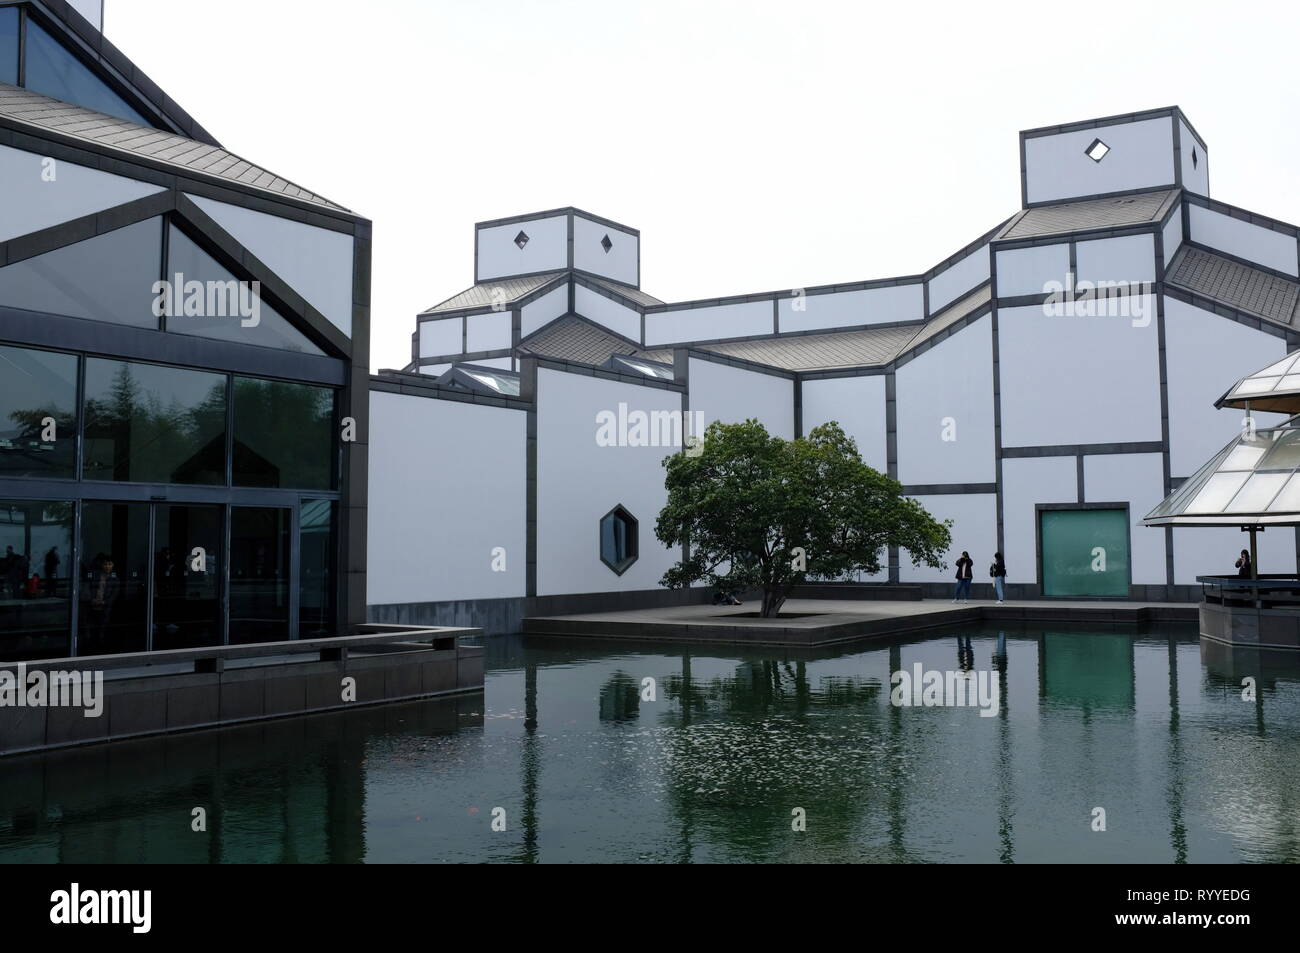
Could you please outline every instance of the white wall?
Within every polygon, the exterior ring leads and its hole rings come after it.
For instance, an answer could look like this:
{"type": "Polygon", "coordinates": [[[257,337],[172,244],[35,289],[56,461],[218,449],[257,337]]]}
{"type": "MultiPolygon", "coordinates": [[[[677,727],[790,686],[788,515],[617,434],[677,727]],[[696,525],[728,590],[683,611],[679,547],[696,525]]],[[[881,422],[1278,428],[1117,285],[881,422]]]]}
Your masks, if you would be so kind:
{"type": "Polygon", "coordinates": [[[353,296],[353,262],[354,238],[350,235],[309,225],[194,195],[188,195],[198,206],[288,284],[328,320],[346,335],[351,336],[353,296]]]}
{"type": "Polygon", "coordinates": [[[526,412],[519,410],[373,391],[370,406],[368,545],[368,601],[371,605],[524,596],[526,587],[526,412]],[[505,549],[505,572],[492,571],[494,547],[505,549]]]}
{"type": "Polygon", "coordinates": [[[639,284],[639,237],[609,226],[591,221],[579,215],[574,215],[574,268],[602,275],[633,286],[639,284]],[[605,236],[609,237],[611,244],[610,250],[606,252],[601,243],[605,236]]]}
{"type": "Polygon", "coordinates": [[[512,343],[512,316],[510,311],[503,311],[466,316],[467,330],[466,351],[470,353],[490,350],[509,349],[512,343]]]}
{"type": "Polygon", "coordinates": [[[773,304],[768,300],[679,310],[649,313],[645,316],[646,346],[672,343],[771,334],[773,329],[773,304]]]}
{"type": "Polygon", "coordinates": [[[999,310],[999,353],[1002,441],[1004,447],[1151,441],[1162,440],[1160,401],[1158,331],[1154,295],[1137,296],[1144,317],[1047,316],[1039,305],[999,310]]]}
{"type": "Polygon", "coordinates": [[[0,220],[0,241],[5,241],[148,196],[163,191],[162,187],[59,160],[49,167],[54,175],[53,181],[46,181],[44,156],[0,145],[0,220]]]}
{"type": "MultiPolygon", "coordinates": [[[[1287,351],[1283,340],[1167,297],[1165,303],[1167,384],[1170,416],[1171,476],[1188,477],[1242,430],[1243,410],[1216,410],[1213,405],[1236,381],[1282,358],[1287,351]]],[[[1283,415],[1258,413],[1253,416],[1261,428],[1283,419],[1283,415]]]]}
{"type": "Polygon", "coordinates": [[[944,567],[936,569],[927,566],[913,567],[910,556],[906,550],[900,551],[900,582],[949,582],[955,584],[955,563],[961,551],[967,550],[974,562],[973,583],[992,582],[987,573],[987,568],[997,547],[996,516],[996,496],[992,494],[951,494],[915,497],[936,520],[952,519],[952,547],[943,557],[944,567]]]}
{"type": "Polygon", "coordinates": [[[1045,294],[1047,282],[1065,283],[1070,269],[1068,244],[1063,243],[997,251],[997,276],[996,293],[999,298],[1045,294]]]}
{"type": "Polygon", "coordinates": [[[882,473],[887,473],[887,435],[885,402],[886,388],[884,375],[806,380],[802,386],[802,426],[804,435],[823,422],[837,421],[846,434],[855,440],[864,462],[882,473]]]}
{"type": "Polygon", "coordinates": [[[581,285],[575,285],[575,309],[576,313],[596,323],[600,324],[625,337],[637,342],[641,341],[641,314],[581,285]]]}
{"type": "Polygon", "coordinates": [[[1163,262],[1167,267],[1183,241],[1182,214],[1180,208],[1175,210],[1162,230],[1163,262]]]}
{"type": "Polygon", "coordinates": [[[1297,268],[1297,241],[1295,237],[1194,205],[1189,205],[1191,241],[1223,251],[1233,256],[1257,263],[1292,276],[1300,274],[1297,268]]]}
{"type": "MultiPolygon", "coordinates": [[[[1242,549],[1249,549],[1249,535],[1236,527],[1185,527],[1173,529],[1175,585],[1195,585],[1197,575],[1236,575],[1234,563],[1242,549]]],[[[1262,573],[1295,573],[1297,568],[1295,527],[1273,527],[1257,535],[1257,572],[1262,573]]]]}
{"type": "Polygon", "coordinates": [[[1034,458],[1004,458],[1002,463],[1003,485],[1003,534],[1009,583],[1037,583],[1037,504],[1074,503],[1078,501],[1077,458],[1073,456],[1034,458]]]}
{"type": "Polygon", "coordinates": [[[476,283],[498,277],[567,269],[568,265],[568,215],[562,214],[553,217],[476,229],[477,257],[476,283]],[[521,230],[530,238],[521,250],[515,243],[515,239],[521,230]]]}
{"type": "Polygon", "coordinates": [[[1182,179],[1183,189],[1209,197],[1209,160],[1207,152],[1197,141],[1186,124],[1180,121],[1180,134],[1182,179]],[[1194,149],[1198,160],[1193,164],[1192,155],[1194,149]]]}
{"type": "Polygon", "coordinates": [[[990,278],[990,249],[986,243],[937,274],[929,282],[929,297],[930,313],[935,314],[990,278]]]}
{"type": "Polygon", "coordinates": [[[1137,585],[1165,585],[1167,581],[1165,562],[1164,530],[1141,525],[1142,518],[1164,499],[1162,454],[1136,454],[1090,455],[1084,457],[1085,500],[1091,503],[1128,502],[1131,522],[1130,539],[1131,581],[1137,585]]]}
{"type": "Polygon", "coordinates": [[[457,317],[419,322],[420,340],[419,356],[423,358],[464,354],[463,318],[457,317]]]}
{"type": "Polygon", "coordinates": [[[656,589],[664,572],[680,557],[679,549],[666,550],[654,537],[654,524],[667,499],[661,461],[674,450],[670,447],[597,446],[597,414],[605,410],[617,414],[620,401],[631,411],[681,411],[681,396],[678,392],[541,368],[538,372],[537,423],[537,595],[656,589]],[[639,559],[620,577],[599,560],[599,520],[620,503],[639,521],[639,559]]]}
{"type": "Polygon", "coordinates": [[[779,329],[784,332],[895,322],[920,321],[924,316],[924,285],[919,283],[823,294],[790,295],[778,299],[779,329]]]}
{"type": "Polygon", "coordinates": [[[1175,182],[1172,121],[1169,116],[1025,139],[1027,202],[1034,203],[1098,194],[1170,185],[1175,182]],[[1098,137],[1111,148],[1099,163],[1085,155],[1085,150],[1098,137]]]}
{"type": "Polygon", "coordinates": [[[566,281],[554,289],[544,294],[521,308],[521,336],[526,337],[567,312],[569,283],[566,281]]]}
{"type": "Polygon", "coordinates": [[[979,483],[995,481],[991,318],[986,315],[899,368],[895,374],[898,458],[898,479],[904,484],[979,483]]]}
{"type": "Polygon", "coordinates": [[[1076,250],[1076,282],[1123,282],[1134,283],[1155,281],[1154,234],[1138,234],[1118,237],[1077,242],[1076,250]]]}
{"type": "Polygon", "coordinates": [[[689,364],[689,407],[692,412],[702,411],[704,428],[713,422],[738,423],[752,417],[758,419],[771,435],[793,440],[794,423],[793,380],[786,378],[691,357],[689,364]]]}
{"type": "Polygon", "coordinates": [[[85,18],[91,22],[93,26],[102,31],[103,27],[103,10],[104,0],[69,0],[70,5],[85,18]]]}

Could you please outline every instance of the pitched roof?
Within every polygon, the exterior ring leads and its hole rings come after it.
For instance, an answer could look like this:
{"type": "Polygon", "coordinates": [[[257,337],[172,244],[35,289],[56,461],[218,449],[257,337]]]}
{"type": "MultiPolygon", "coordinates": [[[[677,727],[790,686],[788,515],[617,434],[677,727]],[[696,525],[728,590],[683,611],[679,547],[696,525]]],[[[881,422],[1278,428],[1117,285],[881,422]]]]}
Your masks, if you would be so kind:
{"type": "Polygon", "coordinates": [[[991,284],[987,284],[974,292],[950,305],[930,319],[901,350],[908,350],[933,337],[991,301],[991,284]]]}
{"type": "Polygon", "coordinates": [[[442,313],[490,306],[497,302],[508,305],[542,287],[564,273],[559,271],[518,278],[505,278],[479,283],[425,310],[422,314],[442,313]]]}
{"type": "Polygon", "coordinates": [[[1171,284],[1229,306],[1287,326],[1300,326],[1300,284],[1192,246],[1183,246],[1171,264],[1165,280],[1171,284]]]}
{"type": "Polygon", "coordinates": [[[1178,190],[1159,190],[1134,195],[1116,196],[1035,207],[1026,210],[1014,219],[1008,229],[998,237],[1002,239],[1023,238],[1085,230],[1155,222],[1162,217],[1168,203],[1176,201],[1178,190]]]}
{"type": "Polygon", "coordinates": [[[916,333],[916,325],[909,326],[793,335],[695,346],[699,350],[706,350],[787,370],[810,370],[883,364],[889,361],[916,333]]]}
{"type": "Polygon", "coordinates": [[[585,276],[587,280],[601,287],[624,297],[644,307],[664,304],[664,302],[638,289],[623,285],[616,282],[591,276],[585,276]]]}
{"type": "Polygon", "coordinates": [[[550,323],[522,341],[519,350],[543,356],[593,365],[603,365],[614,354],[635,354],[639,352],[636,346],[591,321],[571,314],[550,323]]]}
{"type": "Polygon", "coordinates": [[[301,201],[345,212],[349,210],[239,157],[218,146],[198,141],[50,98],[23,88],[0,83],[0,116],[53,133],[164,164],[183,171],[263,190],[301,201]]]}

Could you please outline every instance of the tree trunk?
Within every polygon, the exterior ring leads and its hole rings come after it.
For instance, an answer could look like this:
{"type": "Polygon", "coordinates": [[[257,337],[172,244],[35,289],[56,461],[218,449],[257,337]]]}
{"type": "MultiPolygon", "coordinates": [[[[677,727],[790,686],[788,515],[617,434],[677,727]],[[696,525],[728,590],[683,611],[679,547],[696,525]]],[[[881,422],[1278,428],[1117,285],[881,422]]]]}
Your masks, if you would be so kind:
{"type": "Polygon", "coordinates": [[[769,589],[765,588],[762,602],[761,617],[768,618],[777,616],[781,607],[786,600],[786,597],[782,591],[778,589],[769,589]]]}

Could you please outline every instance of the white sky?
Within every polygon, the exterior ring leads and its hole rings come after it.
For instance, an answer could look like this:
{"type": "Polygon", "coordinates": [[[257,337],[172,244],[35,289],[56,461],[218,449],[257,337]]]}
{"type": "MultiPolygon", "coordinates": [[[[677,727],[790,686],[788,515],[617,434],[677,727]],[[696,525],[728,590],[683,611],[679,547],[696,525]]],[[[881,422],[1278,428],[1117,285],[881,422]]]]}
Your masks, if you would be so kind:
{"type": "Polygon", "coordinates": [[[1295,68],[1300,5],[1293,3],[892,3],[525,0],[106,0],[106,35],[228,148],[373,220],[372,367],[400,367],[408,361],[415,313],[472,284],[473,222],[571,204],[641,230],[644,290],[670,301],[896,276],[924,271],[1019,208],[1017,130],[1177,104],[1209,144],[1212,196],[1291,223],[1300,223],[1300,95],[1295,68]]]}

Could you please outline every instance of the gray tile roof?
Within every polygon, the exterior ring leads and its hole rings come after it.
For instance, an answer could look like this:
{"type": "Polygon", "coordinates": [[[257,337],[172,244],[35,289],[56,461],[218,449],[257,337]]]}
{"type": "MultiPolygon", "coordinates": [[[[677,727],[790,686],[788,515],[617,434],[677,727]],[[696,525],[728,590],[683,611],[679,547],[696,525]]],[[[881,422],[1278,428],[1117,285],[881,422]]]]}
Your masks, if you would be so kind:
{"type": "Polygon", "coordinates": [[[565,272],[556,272],[520,278],[504,278],[480,283],[425,310],[422,314],[432,314],[491,306],[496,300],[508,305],[542,287],[565,272]],[[503,298],[498,295],[498,290],[504,294],[503,298]]]}
{"type": "Polygon", "coordinates": [[[592,283],[618,294],[633,301],[642,306],[652,306],[664,304],[664,302],[638,289],[629,287],[615,282],[590,276],[586,276],[592,283]]]}
{"type": "Polygon", "coordinates": [[[901,350],[908,350],[931,338],[989,302],[991,298],[991,285],[987,285],[982,288],[959,300],[932,317],[901,350]]]}
{"type": "Polygon", "coordinates": [[[298,186],[217,146],[141,125],[47,97],[23,88],[0,83],[0,115],[41,129],[165,164],[188,173],[237,183],[313,204],[343,211],[348,210],[298,186]]]}
{"type": "Polygon", "coordinates": [[[1084,230],[1152,222],[1159,219],[1166,203],[1176,200],[1177,190],[1160,190],[1132,195],[1072,202],[1032,208],[1025,211],[1014,220],[1006,232],[999,237],[1003,239],[1022,238],[1084,230]]]}
{"type": "Polygon", "coordinates": [[[788,370],[810,370],[885,364],[916,334],[917,326],[912,326],[793,335],[696,346],[700,349],[788,370]]]}
{"type": "MultiPolygon", "coordinates": [[[[544,327],[522,341],[519,350],[539,355],[586,364],[598,365],[603,364],[614,354],[637,354],[637,348],[598,325],[585,319],[571,315],[562,318],[544,327]]],[[[671,351],[667,360],[671,362],[671,351]]]]}
{"type": "Polygon", "coordinates": [[[1166,280],[1172,285],[1277,323],[1294,327],[1300,326],[1300,284],[1191,246],[1184,246],[1171,264],[1166,280]]]}

